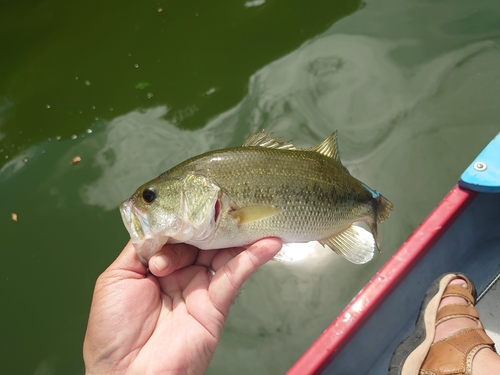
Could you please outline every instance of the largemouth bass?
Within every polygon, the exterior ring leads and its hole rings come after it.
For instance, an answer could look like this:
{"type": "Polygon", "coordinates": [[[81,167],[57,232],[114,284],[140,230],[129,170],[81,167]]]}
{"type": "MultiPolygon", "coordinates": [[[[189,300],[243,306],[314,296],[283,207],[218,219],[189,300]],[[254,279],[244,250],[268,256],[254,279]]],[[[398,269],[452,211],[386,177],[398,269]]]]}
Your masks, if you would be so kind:
{"type": "Polygon", "coordinates": [[[204,250],[248,245],[264,237],[279,237],[286,243],[318,241],[355,264],[365,263],[373,258],[375,248],[380,251],[377,224],[388,218],[393,205],[379,193],[353,177],[341,163],[337,145],[337,131],[316,146],[308,149],[300,149],[289,142],[283,142],[262,131],[249,137],[241,147],[228,148],[213,151],[188,159],[138,188],[131,198],[122,203],[120,207],[122,218],[140,259],[144,264],[167,243],[187,243],[204,250]],[[372,233],[353,223],[364,222],[372,233]]]}

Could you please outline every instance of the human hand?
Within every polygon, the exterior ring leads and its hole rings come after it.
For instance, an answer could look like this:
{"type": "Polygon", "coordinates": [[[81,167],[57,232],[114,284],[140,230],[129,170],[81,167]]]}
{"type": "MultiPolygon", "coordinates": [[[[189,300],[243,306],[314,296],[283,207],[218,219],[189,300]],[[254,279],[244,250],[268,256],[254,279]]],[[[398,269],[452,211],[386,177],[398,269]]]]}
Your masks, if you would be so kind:
{"type": "Polygon", "coordinates": [[[165,245],[160,252],[149,261],[149,273],[138,258],[133,245],[129,242],[116,260],[97,279],[84,343],[83,352],[87,375],[97,374],[202,374],[206,369],[217,345],[232,302],[246,279],[260,266],[274,257],[281,247],[281,240],[274,238],[267,238],[257,242],[247,248],[237,248],[201,251],[194,247],[186,244],[165,245]]]}

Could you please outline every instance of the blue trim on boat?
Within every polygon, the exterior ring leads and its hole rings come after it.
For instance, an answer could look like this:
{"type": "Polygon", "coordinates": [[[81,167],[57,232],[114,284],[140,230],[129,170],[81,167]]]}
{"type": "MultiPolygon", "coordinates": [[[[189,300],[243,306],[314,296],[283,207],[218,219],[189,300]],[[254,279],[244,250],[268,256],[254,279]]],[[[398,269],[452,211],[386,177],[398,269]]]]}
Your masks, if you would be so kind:
{"type": "Polygon", "coordinates": [[[474,191],[490,193],[500,193],[500,133],[498,133],[496,137],[490,142],[464,172],[458,182],[458,186],[474,191]]]}

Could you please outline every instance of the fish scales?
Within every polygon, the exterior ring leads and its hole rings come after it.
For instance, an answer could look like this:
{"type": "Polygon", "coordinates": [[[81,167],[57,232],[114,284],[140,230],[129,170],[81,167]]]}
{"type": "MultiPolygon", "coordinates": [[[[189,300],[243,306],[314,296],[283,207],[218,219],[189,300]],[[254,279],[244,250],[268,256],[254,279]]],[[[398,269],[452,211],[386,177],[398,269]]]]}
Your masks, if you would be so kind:
{"type": "MultiPolygon", "coordinates": [[[[302,242],[311,236],[327,236],[334,225],[344,227],[366,215],[371,207],[372,196],[341,166],[323,155],[308,151],[293,151],[255,147],[229,149],[211,152],[200,158],[196,158],[179,167],[181,171],[172,170],[172,175],[182,175],[186,170],[202,172],[225,190],[238,206],[259,205],[267,205],[282,209],[282,212],[269,218],[250,223],[242,228],[235,236],[248,236],[250,241],[256,237],[255,231],[264,236],[278,236],[289,242],[302,242]]],[[[223,231],[218,237],[229,234],[223,231]]],[[[167,172],[163,177],[169,177],[167,172]]]]}

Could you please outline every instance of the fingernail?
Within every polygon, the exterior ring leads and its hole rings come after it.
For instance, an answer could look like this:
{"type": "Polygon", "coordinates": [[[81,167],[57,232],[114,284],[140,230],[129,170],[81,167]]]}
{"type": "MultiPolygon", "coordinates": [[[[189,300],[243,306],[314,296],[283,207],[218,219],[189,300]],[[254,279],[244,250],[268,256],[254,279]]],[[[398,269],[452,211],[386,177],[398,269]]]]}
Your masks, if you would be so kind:
{"type": "Polygon", "coordinates": [[[166,269],[170,264],[170,260],[169,259],[166,255],[163,254],[155,256],[151,261],[154,264],[158,271],[162,271],[166,269]]]}

